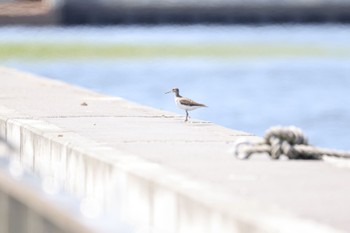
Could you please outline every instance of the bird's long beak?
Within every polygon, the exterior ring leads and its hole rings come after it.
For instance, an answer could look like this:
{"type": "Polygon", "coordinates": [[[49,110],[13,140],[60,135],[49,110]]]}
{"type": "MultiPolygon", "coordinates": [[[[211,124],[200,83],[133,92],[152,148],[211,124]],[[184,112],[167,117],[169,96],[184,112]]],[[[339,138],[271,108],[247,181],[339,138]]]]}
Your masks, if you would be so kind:
{"type": "Polygon", "coordinates": [[[169,91],[164,94],[172,93],[171,92],[173,91],[169,91]]]}

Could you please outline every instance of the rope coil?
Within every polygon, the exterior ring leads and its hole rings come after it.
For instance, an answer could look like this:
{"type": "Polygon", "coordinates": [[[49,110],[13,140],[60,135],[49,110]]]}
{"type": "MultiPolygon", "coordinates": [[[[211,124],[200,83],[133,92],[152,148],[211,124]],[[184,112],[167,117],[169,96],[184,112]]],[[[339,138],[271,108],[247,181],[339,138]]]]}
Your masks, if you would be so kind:
{"type": "Polygon", "coordinates": [[[277,160],[283,155],[287,157],[294,160],[298,159],[315,160],[321,160],[323,156],[330,156],[334,157],[350,159],[350,152],[333,150],[322,148],[315,147],[308,144],[308,139],[304,134],[301,129],[294,126],[290,126],[286,127],[276,126],[277,127],[272,127],[266,131],[263,141],[259,142],[243,141],[237,141],[234,146],[233,153],[237,158],[242,159],[247,159],[253,154],[267,153],[272,159],[277,160]]]}

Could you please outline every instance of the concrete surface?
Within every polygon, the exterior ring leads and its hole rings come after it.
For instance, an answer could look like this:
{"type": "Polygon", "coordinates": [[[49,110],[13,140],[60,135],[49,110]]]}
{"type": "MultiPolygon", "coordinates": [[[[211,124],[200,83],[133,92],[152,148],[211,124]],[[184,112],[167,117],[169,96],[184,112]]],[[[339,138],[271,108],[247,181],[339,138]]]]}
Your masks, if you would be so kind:
{"type": "Polygon", "coordinates": [[[66,197],[64,200],[52,199],[51,195],[47,197],[41,188],[40,183],[33,182],[33,177],[27,174],[14,174],[13,170],[8,171],[5,166],[3,159],[0,162],[0,233],[46,233],[50,232],[55,233],[99,233],[95,226],[93,227],[80,219],[78,213],[80,212],[71,205],[72,201],[66,197]]]}
{"type": "Polygon", "coordinates": [[[69,191],[81,198],[94,198],[106,212],[120,216],[126,221],[135,225],[135,231],[140,233],[163,232],[190,233],[202,232],[245,232],[350,232],[349,214],[350,210],[350,170],[321,161],[272,161],[264,157],[255,156],[251,161],[238,161],[228,152],[233,142],[239,138],[258,139],[248,133],[232,130],[207,122],[192,119],[191,123],[184,123],[182,116],[140,105],[115,97],[106,96],[60,82],[42,78],[5,68],[0,68],[0,134],[4,136],[20,150],[22,164],[44,177],[52,177],[69,191]]]}

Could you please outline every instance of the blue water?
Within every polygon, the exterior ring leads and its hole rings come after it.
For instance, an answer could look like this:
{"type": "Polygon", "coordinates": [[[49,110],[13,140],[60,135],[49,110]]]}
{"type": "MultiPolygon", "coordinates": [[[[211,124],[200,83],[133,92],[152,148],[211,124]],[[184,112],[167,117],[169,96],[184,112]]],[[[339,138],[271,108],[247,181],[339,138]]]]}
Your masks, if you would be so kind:
{"type": "MultiPolygon", "coordinates": [[[[185,114],[174,106],[173,96],[163,94],[174,87],[180,88],[181,94],[209,106],[209,108],[195,110],[189,114],[193,117],[209,121],[231,128],[262,135],[267,128],[277,125],[295,125],[303,129],[312,145],[350,150],[350,56],[334,56],[325,57],[301,56],[258,57],[234,58],[227,59],[198,57],[188,58],[116,59],[31,61],[18,59],[0,61],[6,65],[92,89],[102,93],[121,97],[157,108],[185,114]]],[[[18,35],[19,28],[0,28],[0,41],[20,41],[26,38],[36,41],[92,41],[100,43],[170,43],[174,44],[189,43],[224,43],[261,42],[312,45],[337,49],[349,49],[350,27],[330,25],[321,26],[291,26],[277,27],[273,26],[257,27],[220,26],[208,27],[199,26],[185,27],[148,27],[65,28],[20,28],[22,33],[18,35]]]]}

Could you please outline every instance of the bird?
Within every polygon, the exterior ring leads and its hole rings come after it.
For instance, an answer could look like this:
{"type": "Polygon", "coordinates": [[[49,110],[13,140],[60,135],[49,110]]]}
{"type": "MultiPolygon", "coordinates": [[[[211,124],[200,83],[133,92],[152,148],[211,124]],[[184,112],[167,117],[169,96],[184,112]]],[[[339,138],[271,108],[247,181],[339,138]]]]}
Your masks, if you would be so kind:
{"type": "Polygon", "coordinates": [[[173,88],[173,89],[165,93],[166,94],[173,92],[175,95],[175,102],[178,108],[185,110],[186,114],[186,117],[185,122],[187,122],[189,117],[189,113],[187,112],[202,107],[208,107],[204,104],[198,103],[188,98],[184,97],[181,96],[178,88],[173,88]]]}

